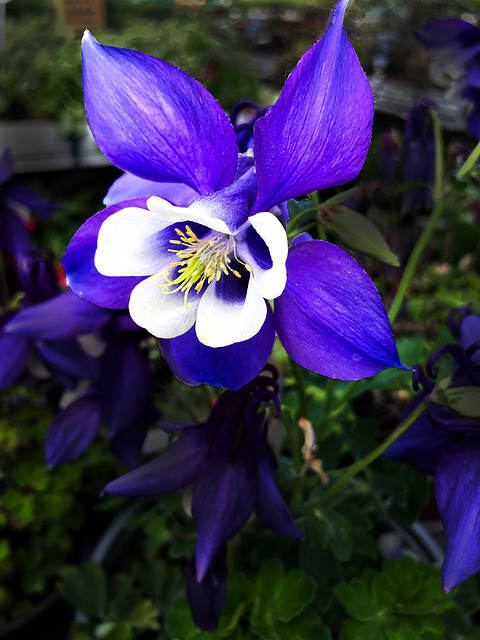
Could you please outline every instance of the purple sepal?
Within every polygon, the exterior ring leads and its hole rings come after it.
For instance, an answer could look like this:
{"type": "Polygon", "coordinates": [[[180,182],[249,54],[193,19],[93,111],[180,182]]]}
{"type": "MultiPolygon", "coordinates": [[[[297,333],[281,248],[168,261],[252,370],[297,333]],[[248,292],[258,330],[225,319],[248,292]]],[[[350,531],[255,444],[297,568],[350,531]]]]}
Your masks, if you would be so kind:
{"type": "Polygon", "coordinates": [[[257,483],[255,507],[256,513],[263,525],[276,532],[288,537],[303,539],[304,535],[295,522],[278,488],[275,477],[274,468],[274,456],[270,449],[265,446],[262,451],[257,453],[257,458],[256,479],[257,483]]]}
{"type": "Polygon", "coordinates": [[[469,436],[448,450],[439,463],[435,480],[435,496],[447,538],[447,548],[442,570],[443,587],[447,592],[480,570],[480,438],[469,436]]]}
{"type": "MultiPolygon", "coordinates": [[[[389,459],[407,463],[420,472],[429,475],[435,475],[438,462],[442,456],[451,438],[451,434],[434,426],[429,419],[429,409],[427,408],[420,416],[384,453],[389,459]]],[[[427,394],[423,393],[415,397],[408,410],[401,420],[402,421],[417,407],[427,394]]]]}
{"type": "Polygon", "coordinates": [[[169,340],[159,340],[163,355],[174,374],[183,382],[194,385],[203,383],[232,390],[237,390],[254,378],[262,369],[269,358],[273,345],[275,334],[271,310],[268,306],[268,313],[264,324],[259,332],[249,340],[231,345],[226,347],[214,348],[206,346],[199,342],[194,327],[182,336],[169,340]]]}
{"type": "Polygon", "coordinates": [[[205,464],[210,446],[203,432],[198,429],[190,429],[184,434],[169,448],[156,459],[112,481],[105,487],[104,491],[116,495],[135,497],[165,495],[183,487],[195,480],[205,464]]]}
{"type": "Polygon", "coordinates": [[[369,83],[358,61],[356,54],[343,29],[342,22],[348,0],[340,0],[330,16],[329,24],[323,38],[307,51],[289,77],[277,102],[255,125],[254,148],[258,180],[258,197],[253,211],[264,211],[276,204],[317,190],[351,181],[359,172],[365,159],[370,142],[373,117],[373,98],[369,83]]]}
{"type": "Polygon", "coordinates": [[[14,160],[12,151],[10,147],[6,147],[3,152],[0,156],[0,185],[7,181],[13,174],[14,170],[14,160]]]}
{"type": "Polygon", "coordinates": [[[208,194],[233,182],[237,165],[237,147],[235,135],[228,118],[219,105],[203,86],[181,70],[161,60],[134,51],[100,45],[87,31],[83,40],[84,95],[87,117],[97,144],[111,162],[123,170],[148,180],[185,183],[200,193],[208,194]]]}
{"type": "Polygon", "coordinates": [[[454,43],[464,47],[468,47],[478,42],[480,38],[480,30],[477,26],[458,18],[444,18],[424,25],[422,29],[417,31],[416,34],[425,46],[433,48],[444,47],[454,43]]]}
{"type": "Polygon", "coordinates": [[[16,260],[17,272],[20,283],[25,295],[23,301],[24,307],[45,302],[58,295],[60,291],[55,270],[53,255],[50,251],[42,249],[33,249],[33,250],[17,255],[16,260]]]}
{"type": "Polygon", "coordinates": [[[89,395],[80,398],[56,415],[50,426],[46,438],[46,451],[48,466],[51,468],[78,458],[91,443],[97,434],[101,422],[100,409],[97,397],[93,395],[89,395]]]}
{"type": "Polygon", "coordinates": [[[60,209],[62,205],[60,203],[50,202],[46,201],[42,198],[32,189],[26,185],[22,184],[16,184],[8,187],[8,198],[26,206],[33,213],[38,217],[45,220],[51,217],[54,213],[60,209]]]}
{"type": "Polygon", "coordinates": [[[148,422],[141,417],[132,423],[113,436],[110,441],[110,449],[117,459],[123,464],[130,469],[135,469],[141,464],[142,458],[142,448],[149,425],[148,422]]]}
{"type": "Polygon", "coordinates": [[[82,225],[69,244],[62,262],[66,271],[67,284],[77,295],[101,307],[116,309],[127,308],[132,290],[144,277],[107,277],[100,274],[95,267],[94,260],[97,247],[98,233],[103,222],[110,216],[121,209],[132,207],[146,208],[145,199],[136,199],[110,206],[93,216],[82,225]]]}
{"type": "MultiPolygon", "coordinates": [[[[0,391],[1,391],[13,384],[19,377],[26,363],[29,352],[29,342],[24,337],[5,334],[3,330],[0,330],[0,391]]],[[[1,325],[5,319],[5,315],[0,321],[1,325]]],[[[7,317],[11,317],[9,313],[7,317]]]]}
{"type": "Polygon", "coordinates": [[[279,338],[290,357],[303,367],[332,378],[347,380],[356,380],[373,375],[388,367],[408,368],[400,362],[388,318],[375,286],[366,273],[353,258],[334,245],[327,242],[317,240],[298,244],[290,248],[287,260],[287,284],[281,296],[275,300],[275,324],[279,338]]]}
{"type": "Polygon", "coordinates": [[[196,548],[196,559],[197,579],[202,582],[214,557],[221,546],[237,534],[247,521],[254,507],[255,493],[255,478],[251,463],[246,454],[231,462],[217,461],[209,461],[204,473],[198,478],[195,484],[192,501],[192,514],[198,529],[196,548]]]}
{"type": "Polygon", "coordinates": [[[128,332],[144,332],[147,336],[147,332],[142,328],[137,325],[132,319],[128,312],[118,312],[113,315],[111,324],[110,326],[113,334],[116,334],[128,332]]]}
{"type": "Polygon", "coordinates": [[[0,202],[3,207],[0,217],[0,248],[12,254],[17,254],[29,251],[31,247],[31,242],[30,233],[28,229],[21,219],[17,215],[13,208],[0,202]]]}
{"type": "Polygon", "coordinates": [[[89,379],[95,381],[99,379],[100,371],[100,360],[90,356],[82,349],[76,340],[71,339],[69,340],[54,340],[36,341],[36,347],[38,352],[41,356],[47,366],[57,378],[69,388],[72,386],[64,376],[65,373],[69,377],[89,379]]]}
{"type": "Polygon", "coordinates": [[[151,371],[147,360],[135,347],[129,344],[118,342],[111,343],[102,359],[101,383],[101,395],[102,415],[111,436],[115,436],[138,418],[151,393],[151,371]]]}
{"type": "Polygon", "coordinates": [[[25,308],[17,313],[13,320],[7,324],[4,331],[38,339],[63,339],[94,332],[100,330],[110,317],[110,313],[103,309],[80,298],[70,290],[46,302],[25,308]]]}
{"type": "Polygon", "coordinates": [[[185,570],[186,591],[192,617],[195,624],[201,631],[214,631],[218,626],[226,594],[227,579],[226,550],[223,546],[217,553],[212,561],[209,569],[200,583],[196,578],[196,559],[194,554],[190,559],[185,570]]]}
{"type": "Polygon", "coordinates": [[[187,421],[176,422],[166,421],[162,421],[159,426],[167,433],[174,433],[178,431],[182,431],[193,427],[198,426],[198,423],[187,421]]]}
{"type": "Polygon", "coordinates": [[[148,198],[152,196],[157,196],[166,200],[176,206],[186,206],[192,202],[199,194],[185,184],[158,182],[143,179],[126,172],[112,184],[107,193],[104,199],[104,205],[111,205],[124,201],[139,198],[148,198]]]}
{"type": "MultiPolygon", "coordinates": [[[[477,101],[469,115],[466,125],[467,130],[475,139],[480,140],[480,108],[477,101]]],[[[479,101],[480,103],[480,94],[479,96],[479,101]]]]}

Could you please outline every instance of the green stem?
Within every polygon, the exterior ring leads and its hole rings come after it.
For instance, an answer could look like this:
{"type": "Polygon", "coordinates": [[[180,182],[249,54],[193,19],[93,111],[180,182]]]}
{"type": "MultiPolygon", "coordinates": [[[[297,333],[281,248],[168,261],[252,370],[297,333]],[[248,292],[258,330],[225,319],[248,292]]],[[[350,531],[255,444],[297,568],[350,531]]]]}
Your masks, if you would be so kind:
{"type": "Polygon", "coordinates": [[[297,229],[300,223],[307,217],[311,214],[317,212],[319,206],[314,206],[304,210],[301,212],[294,218],[291,221],[288,225],[288,232],[290,232],[297,229]]]}
{"type": "Polygon", "coordinates": [[[443,189],[443,157],[444,159],[442,133],[437,113],[433,110],[429,111],[432,121],[435,144],[435,172],[434,183],[432,191],[433,201],[433,206],[431,214],[426,226],[418,239],[408,260],[398,288],[389,310],[388,315],[390,322],[393,323],[397,316],[403,302],[406,292],[417,269],[418,264],[423,253],[435,229],[444,207],[442,203],[443,189]]]}
{"type": "Polygon", "coordinates": [[[421,257],[435,229],[444,209],[443,201],[439,201],[434,208],[430,217],[427,223],[417,241],[410,255],[394,298],[389,308],[388,315],[390,322],[394,323],[404,299],[406,292],[417,269],[421,257]]]}
{"type": "Polygon", "coordinates": [[[316,504],[322,504],[347,485],[353,477],[368,466],[381,455],[409,428],[422,413],[430,403],[430,398],[426,398],[401,424],[387,439],[366,456],[360,460],[346,468],[342,476],[323,493],[316,504]]]}
{"type": "Polygon", "coordinates": [[[307,411],[307,406],[305,388],[305,383],[301,371],[300,366],[293,360],[289,357],[291,371],[294,378],[296,382],[296,387],[298,391],[299,403],[299,409],[300,417],[308,418],[307,411]]]}
{"type": "Polygon", "coordinates": [[[437,112],[433,108],[429,112],[432,121],[435,145],[435,171],[434,175],[433,198],[436,203],[442,198],[443,184],[443,175],[444,171],[443,166],[444,155],[443,144],[443,137],[437,112]]]}
{"type": "Polygon", "coordinates": [[[457,179],[461,180],[463,178],[468,174],[478,160],[480,156],[480,140],[467,159],[459,170],[456,175],[457,179]]]}

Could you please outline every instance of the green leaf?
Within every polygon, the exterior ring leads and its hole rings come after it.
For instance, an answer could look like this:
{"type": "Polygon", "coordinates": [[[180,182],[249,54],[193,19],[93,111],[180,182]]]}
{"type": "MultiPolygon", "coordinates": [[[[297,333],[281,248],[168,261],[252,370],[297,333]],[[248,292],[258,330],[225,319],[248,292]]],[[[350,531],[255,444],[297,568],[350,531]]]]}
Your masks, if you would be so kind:
{"type": "Polygon", "coordinates": [[[132,576],[122,573],[118,573],[113,575],[109,585],[110,597],[109,616],[115,620],[128,620],[133,609],[141,599],[140,592],[134,586],[132,576]]]}
{"type": "Polygon", "coordinates": [[[359,578],[354,578],[348,583],[340,583],[334,589],[334,593],[337,598],[345,608],[351,617],[363,622],[375,619],[377,615],[377,608],[373,602],[370,593],[367,583],[363,580],[359,578]]]}
{"type": "Polygon", "coordinates": [[[299,616],[287,623],[275,623],[274,628],[275,640],[304,640],[311,638],[317,640],[331,640],[331,635],[329,629],[322,623],[321,619],[313,609],[309,608],[299,616]]]}
{"type": "Polygon", "coordinates": [[[131,623],[134,628],[147,629],[151,629],[155,630],[160,628],[160,625],[158,621],[159,611],[152,601],[148,600],[144,600],[135,607],[131,613],[130,618],[131,623]]]}
{"type": "Polygon", "coordinates": [[[117,622],[106,622],[102,623],[95,628],[95,637],[101,640],[133,640],[134,636],[133,631],[128,622],[124,621],[119,621],[117,622]]]}
{"type": "Polygon", "coordinates": [[[387,611],[393,607],[396,601],[396,597],[394,585],[388,576],[384,573],[376,573],[373,578],[370,584],[370,590],[372,602],[377,609],[387,611]]]}
{"type": "Polygon", "coordinates": [[[472,418],[480,418],[480,387],[457,387],[446,389],[444,392],[446,399],[447,405],[462,416],[472,418]]]}
{"type": "Polygon", "coordinates": [[[89,562],[81,570],[77,567],[67,567],[63,569],[61,573],[62,579],[58,586],[59,590],[70,603],[76,608],[88,615],[100,617],[105,614],[107,596],[105,575],[101,567],[89,562]]]}
{"type": "Polygon", "coordinates": [[[398,267],[399,263],[398,259],[390,250],[386,242],[379,231],[371,221],[363,215],[345,207],[341,206],[332,211],[326,226],[327,232],[332,233],[343,244],[348,248],[379,260],[385,263],[398,267]]]}
{"type": "Polygon", "coordinates": [[[157,560],[149,563],[136,563],[134,566],[134,573],[150,599],[158,606],[162,597],[162,593],[165,581],[167,570],[164,564],[161,561],[157,560]]]}
{"type": "Polygon", "coordinates": [[[422,578],[420,570],[418,568],[418,563],[412,558],[406,556],[397,560],[385,560],[384,565],[384,571],[395,587],[397,597],[399,601],[405,601],[415,597],[421,586],[422,578]]]}
{"type": "MultiPolygon", "coordinates": [[[[378,620],[372,620],[364,623],[351,620],[346,620],[343,625],[340,633],[339,640],[389,640],[384,631],[382,622],[378,620]]],[[[402,640],[413,640],[413,638],[409,639],[405,638],[402,640]]]]}

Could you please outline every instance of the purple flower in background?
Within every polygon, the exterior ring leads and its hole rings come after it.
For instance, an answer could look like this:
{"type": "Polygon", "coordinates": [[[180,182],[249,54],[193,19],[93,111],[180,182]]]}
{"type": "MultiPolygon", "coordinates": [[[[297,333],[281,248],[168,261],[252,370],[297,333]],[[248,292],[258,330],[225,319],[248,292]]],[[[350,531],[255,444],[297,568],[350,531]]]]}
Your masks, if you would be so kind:
{"type": "Polygon", "coordinates": [[[262,109],[255,103],[251,101],[245,100],[236,104],[230,113],[229,118],[237,139],[238,148],[241,153],[246,153],[253,147],[254,135],[254,128],[255,122],[266,114],[267,109],[262,109]]]}
{"type": "Polygon", "coordinates": [[[87,32],[83,45],[85,103],[89,123],[99,147],[112,162],[127,172],[111,187],[105,202],[110,205],[83,225],[70,243],[64,261],[69,286],[80,296],[103,307],[128,309],[134,321],[157,337],[172,369],[181,380],[191,384],[207,383],[236,390],[256,376],[268,359],[276,331],[289,355],[301,365],[319,373],[340,379],[360,379],[390,366],[402,367],[383,305],[371,280],[352,258],[335,246],[319,240],[297,244],[288,251],[286,232],[274,209],[286,200],[350,181],[360,171],[370,143],[373,110],[372,91],[341,25],[348,0],[341,0],[332,12],[324,37],[307,51],[287,81],[277,103],[254,123],[253,158],[238,155],[237,138],[227,116],[208,92],[191,77],[167,63],[133,51],[102,46],[87,32]],[[274,314],[266,300],[275,300],[274,314]]]}
{"type": "MultiPolygon", "coordinates": [[[[406,120],[402,148],[402,183],[419,182],[429,185],[433,183],[435,162],[435,145],[432,122],[429,111],[436,108],[436,103],[424,97],[409,110],[406,120]]],[[[429,206],[431,199],[430,188],[426,187],[416,187],[403,191],[402,198],[402,213],[408,212],[415,207],[422,207],[429,206]]]]}
{"type": "Polygon", "coordinates": [[[410,405],[409,413],[423,400],[430,396],[433,402],[412,425],[387,451],[387,456],[395,460],[406,462],[421,472],[435,476],[435,494],[447,540],[447,548],[442,570],[443,585],[447,592],[480,570],[480,315],[469,314],[467,309],[463,308],[450,315],[450,328],[458,339],[458,343],[445,345],[436,351],[428,361],[426,369],[428,376],[418,369],[416,378],[423,388],[410,405]],[[447,353],[454,361],[447,389],[444,383],[435,385],[439,363],[447,353]]]}
{"type": "Polygon", "coordinates": [[[19,183],[13,184],[6,184],[14,174],[14,162],[11,150],[7,147],[0,156],[0,248],[14,255],[27,251],[31,248],[30,232],[29,228],[30,214],[33,213],[41,219],[47,219],[61,206],[56,203],[50,203],[45,201],[36,194],[34,190],[27,186],[19,183]]]}
{"type": "Polygon", "coordinates": [[[133,467],[139,465],[141,448],[148,426],[158,417],[150,405],[151,374],[148,361],[135,345],[143,334],[127,314],[103,309],[80,298],[70,291],[59,293],[53,262],[46,251],[35,250],[17,255],[17,266],[24,293],[24,309],[4,314],[0,320],[0,391],[14,384],[27,365],[42,376],[53,375],[66,391],[69,403],[63,403],[48,432],[46,441],[47,461],[51,467],[77,458],[93,440],[103,422],[107,426],[113,452],[126,466],[133,467]]]}
{"type": "MultiPolygon", "coordinates": [[[[224,581],[217,574],[225,575],[225,571],[220,571],[225,544],[239,532],[254,511],[265,526],[283,535],[295,538],[303,537],[279,491],[275,478],[275,457],[267,441],[267,406],[273,403],[275,413],[279,411],[277,372],[271,367],[272,376],[263,374],[238,391],[224,393],[218,400],[205,423],[191,425],[160,457],[109,483],[104,490],[110,493],[125,496],[150,496],[165,495],[193,483],[192,514],[198,530],[195,554],[195,572],[191,566],[187,571],[187,582],[192,611],[196,624],[203,629],[215,629],[220,613],[224,581]],[[215,598],[214,617],[211,610],[199,605],[206,599],[215,598]],[[212,588],[212,572],[218,576],[214,582],[218,588],[212,588]]],[[[175,425],[170,425],[169,430],[175,429],[175,425]]]]}
{"type": "Polygon", "coordinates": [[[432,64],[431,71],[432,79],[443,86],[451,85],[454,90],[473,102],[473,108],[467,121],[467,129],[471,135],[480,140],[480,28],[459,18],[445,18],[425,25],[417,34],[425,46],[435,50],[435,57],[432,64]]]}

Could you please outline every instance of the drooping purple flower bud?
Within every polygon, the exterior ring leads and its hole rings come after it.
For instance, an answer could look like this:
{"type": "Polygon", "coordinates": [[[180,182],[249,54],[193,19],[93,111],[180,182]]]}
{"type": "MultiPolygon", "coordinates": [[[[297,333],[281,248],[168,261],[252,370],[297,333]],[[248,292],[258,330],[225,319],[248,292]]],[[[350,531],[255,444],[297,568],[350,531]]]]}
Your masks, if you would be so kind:
{"type": "Polygon", "coordinates": [[[418,186],[405,190],[402,195],[402,213],[406,213],[417,207],[428,207],[431,200],[430,186],[433,182],[435,159],[435,144],[432,124],[429,111],[436,108],[435,103],[429,99],[423,98],[409,110],[405,125],[402,149],[402,183],[416,182],[425,184],[425,186],[418,186]]]}

